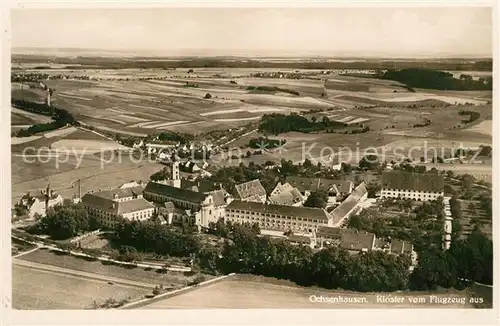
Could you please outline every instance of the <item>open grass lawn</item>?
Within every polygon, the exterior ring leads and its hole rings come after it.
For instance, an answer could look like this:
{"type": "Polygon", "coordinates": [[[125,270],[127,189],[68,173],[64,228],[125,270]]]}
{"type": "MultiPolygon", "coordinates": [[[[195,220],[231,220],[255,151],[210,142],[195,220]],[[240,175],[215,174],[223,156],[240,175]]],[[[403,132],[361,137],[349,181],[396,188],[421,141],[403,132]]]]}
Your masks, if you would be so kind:
{"type": "Polygon", "coordinates": [[[110,285],[105,281],[86,278],[49,271],[35,269],[23,266],[13,265],[12,276],[12,284],[13,294],[12,307],[15,309],[34,309],[38,310],[51,309],[86,309],[90,308],[93,302],[102,303],[108,298],[112,298],[118,301],[129,298],[136,298],[148,292],[147,290],[139,288],[117,284],[110,285]]]}
{"type": "Polygon", "coordinates": [[[134,281],[146,283],[151,283],[153,288],[155,285],[162,284],[168,287],[179,288],[183,287],[193,280],[194,276],[186,276],[182,273],[169,271],[166,275],[152,271],[147,271],[142,268],[128,268],[111,265],[106,265],[98,261],[93,262],[67,255],[58,255],[46,250],[39,250],[18,258],[20,259],[48,265],[59,266],[65,268],[106,276],[119,278],[134,281]]]}
{"type": "Polygon", "coordinates": [[[141,309],[156,309],[215,308],[244,309],[249,308],[272,309],[283,309],[304,308],[319,309],[323,308],[330,309],[340,309],[353,308],[358,309],[375,308],[473,308],[468,302],[468,291],[444,290],[429,292],[368,293],[300,287],[288,281],[257,276],[243,275],[237,275],[226,280],[191,291],[141,307],[141,309]],[[350,297],[365,298],[366,302],[362,303],[314,303],[309,300],[311,295],[330,297],[350,297]],[[467,304],[442,304],[430,302],[430,295],[441,297],[466,298],[467,304]],[[376,297],[380,294],[405,297],[404,303],[400,304],[377,303],[376,297]],[[427,303],[414,304],[409,301],[408,296],[427,298],[427,303]]]}

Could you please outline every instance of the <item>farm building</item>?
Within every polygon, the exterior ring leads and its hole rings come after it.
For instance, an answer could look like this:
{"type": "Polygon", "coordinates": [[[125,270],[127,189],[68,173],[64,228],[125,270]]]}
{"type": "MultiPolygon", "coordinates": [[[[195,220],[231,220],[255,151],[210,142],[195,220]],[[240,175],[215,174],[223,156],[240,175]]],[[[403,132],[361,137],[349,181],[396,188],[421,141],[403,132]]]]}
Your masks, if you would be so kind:
{"type": "Polygon", "coordinates": [[[257,223],[261,229],[270,230],[275,230],[285,232],[290,230],[294,232],[311,232],[321,226],[328,226],[331,222],[331,217],[325,210],[316,208],[287,206],[283,205],[267,204],[256,202],[246,202],[239,200],[233,200],[226,208],[226,219],[233,222],[242,223],[257,223]]]}
{"type": "Polygon", "coordinates": [[[82,202],[87,210],[88,214],[95,217],[106,227],[113,227],[118,223],[121,218],[131,221],[135,220],[140,221],[146,220],[152,217],[155,210],[154,206],[143,198],[143,189],[140,185],[139,187],[120,188],[104,191],[85,194],[82,198],[82,202]]]}
{"type": "Polygon", "coordinates": [[[299,190],[301,194],[307,198],[311,192],[320,191],[325,191],[328,195],[328,206],[332,206],[335,205],[339,196],[347,195],[351,193],[353,189],[354,185],[351,181],[339,180],[324,179],[318,178],[311,178],[291,176],[285,180],[291,185],[299,190]]]}
{"type": "Polygon", "coordinates": [[[361,232],[349,231],[345,231],[341,232],[341,236],[340,245],[341,247],[350,251],[372,251],[375,247],[376,236],[372,233],[361,232]]]}
{"type": "Polygon", "coordinates": [[[429,173],[416,173],[400,171],[387,171],[382,173],[382,183],[381,198],[406,198],[421,201],[426,201],[435,200],[444,195],[444,177],[441,175],[429,173]]]}
{"type": "Polygon", "coordinates": [[[337,207],[331,212],[332,220],[332,225],[336,227],[340,226],[344,220],[354,214],[359,213],[362,209],[361,203],[367,199],[368,193],[366,186],[364,182],[360,183],[344,201],[337,207]]]}
{"type": "Polygon", "coordinates": [[[315,246],[315,242],[313,238],[308,236],[302,235],[289,235],[291,236],[287,237],[287,241],[295,245],[303,245],[308,246],[312,248],[315,246]]]}
{"type": "Polygon", "coordinates": [[[149,200],[159,204],[163,205],[167,202],[172,202],[176,208],[184,210],[190,210],[192,217],[191,224],[201,227],[207,228],[210,222],[217,222],[217,211],[215,210],[214,199],[212,195],[175,187],[170,185],[154,182],[149,182],[144,190],[144,197],[149,200]]]}
{"type": "Polygon", "coordinates": [[[32,196],[28,193],[23,196],[17,204],[17,206],[25,210],[29,218],[34,218],[36,215],[45,216],[48,209],[55,206],[63,204],[63,197],[59,194],[55,194],[53,190],[47,189],[41,191],[41,194],[36,196],[32,196]]]}
{"type": "Polygon", "coordinates": [[[236,198],[242,201],[256,202],[265,203],[267,196],[265,189],[257,178],[256,180],[249,181],[235,186],[235,198],[236,198]]]}
{"type": "Polygon", "coordinates": [[[280,181],[271,193],[268,200],[270,204],[286,205],[293,206],[300,206],[304,203],[305,199],[302,195],[299,190],[293,187],[288,183],[282,184],[280,181]]]}

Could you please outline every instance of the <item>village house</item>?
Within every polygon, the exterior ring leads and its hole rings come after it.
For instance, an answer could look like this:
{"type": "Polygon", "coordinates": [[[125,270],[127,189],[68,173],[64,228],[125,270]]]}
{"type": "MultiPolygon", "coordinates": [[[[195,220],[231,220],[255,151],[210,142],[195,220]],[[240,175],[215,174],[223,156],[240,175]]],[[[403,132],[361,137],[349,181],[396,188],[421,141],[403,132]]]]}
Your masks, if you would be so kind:
{"type": "Polygon", "coordinates": [[[420,201],[429,201],[437,199],[444,196],[444,177],[441,175],[430,173],[416,173],[401,171],[387,171],[382,173],[382,183],[381,198],[405,198],[420,201]]]}
{"type": "Polygon", "coordinates": [[[284,205],[295,206],[300,206],[304,203],[305,199],[302,195],[299,190],[293,187],[288,183],[281,183],[280,181],[271,193],[268,200],[270,204],[284,205]]]}
{"type": "Polygon", "coordinates": [[[42,190],[40,194],[35,196],[31,196],[30,193],[25,194],[20,200],[17,204],[18,207],[26,210],[26,215],[30,218],[35,218],[35,216],[40,216],[42,217],[46,215],[48,209],[54,207],[58,205],[62,205],[64,200],[62,196],[47,188],[47,189],[42,190]]]}
{"type": "Polygon", "coordinates": [[[130,182],[122,184],[119,188],[122,189],[127,188],[142,187],[143,185],[142,181],[136,182],[138,181],[130,181],[130,182]]]}
{"type": "Polygon", "coordinates": [[[89,193],[85,194],[82,198],[82,202],[89,215],[96,217],[103,226],[111,228],[115,226],[122,219],[130,221],[142,221],[150,219],[153,215],[156,207],[143,198],[143,186],[137,187],[130,187],[114,189],[104,191],[89,193]]]}
{"type": "Polygon", "coordinates": [[[317,229],[319,226],[330,225],[331,219],[329,215],[325,210],[317,208],[299,207],[270,204],[255,202],[246,202],[239,200],[233,200],[226,208],[226,221],[241,223],[257,223],[261,229],[268,230],[274,230],[284,232],[288,231],[297,232],[311,232],[317,229]]]}
{"type": "Polygon", "coordinates": [[[256,180],[249,181],[235,186],[235,198],[241,201],[257,202],[264,203],[266,202],[267,196],[266,191],[258,179],[254,179],[256,180]]]}
{"type": "Polygon", "coordinates": [[[313,192],[322,191],[328,194],[328,201],[327,206],[329,207],[334,206],[337,202],[338,198],[343,196],[348,195],[353,191],[354,185],[351,181],[341,180],[335,180],[320,178],[311,178],[292,176],[286,178],[287,183],[298,189],[302,195],[306,198],[313,192]]]}
{"type": "Polygon", "coordinates": [[[344,201],[331,212],[332,220],[332,226],[338,227],[349,217],[360,212],[363,206],[361,204],[367,199],[368,193],[366,186],[364,182],[363,182],[357,186],[344,201]]]}
{"type": "Polygon", "coordinates": [[[353,252],[364,252],[373,250],[375,247],[376,236],[372,233],[351,231],[352,230],[343,230],[341,233],[340,246],[343,248],[353,252]]]}

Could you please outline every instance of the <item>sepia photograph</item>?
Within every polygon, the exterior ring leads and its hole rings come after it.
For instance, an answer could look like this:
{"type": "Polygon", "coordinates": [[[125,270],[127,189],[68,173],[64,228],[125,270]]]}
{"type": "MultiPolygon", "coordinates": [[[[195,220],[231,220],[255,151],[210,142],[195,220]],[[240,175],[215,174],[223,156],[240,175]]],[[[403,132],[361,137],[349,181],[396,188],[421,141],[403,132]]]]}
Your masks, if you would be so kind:
{"type": "Polygon", "coordinates": [[[493,309],[493,67],[495,30],[493,5],[469,6],[398,5],[396,1],[390,5],[289,7],[211,6],[36,8],[17,6],[10,9],[10,198],[11,286],[12,310],[144,310],[208,309],[493,309]]]}

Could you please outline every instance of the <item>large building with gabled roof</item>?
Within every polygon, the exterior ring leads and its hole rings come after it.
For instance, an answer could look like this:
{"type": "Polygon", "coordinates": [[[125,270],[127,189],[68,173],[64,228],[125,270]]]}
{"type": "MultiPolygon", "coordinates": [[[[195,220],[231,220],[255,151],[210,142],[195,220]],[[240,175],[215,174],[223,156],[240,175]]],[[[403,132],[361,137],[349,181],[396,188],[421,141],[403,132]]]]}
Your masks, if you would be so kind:
{"type": "Polygon", "coordinates": [[[193,222],[196,226],[207,228],[210,222],[217,222],[219,215],[214,204],[214,195],[207,193],[202,193],[186,189],[179,188],[166,184],[154,182],[149,182],[144,190],[144,197],[149,200],[161,205],[163,205],[167,202],[171,202],[178,208],[192,211],[195,219],[193,222]]]}
{"type": "Polygon", "coordinates": [[[265,189],[262,185],[258,179],[256,179],[243,183],[239,184],[235,186],[235,198],[236,198],[242,201],[247,201],[265,203],[267,198],[267,194],[265,189]]]}
{"type": "Polygon", "coordinates": [[[112,228],[123,219],[131,221],[135,220],[140,221],[146,220],[152,217],[155,211],[155,206],[143,198],[143,187],[137,187],[121,188],[98,192],[88,193],[82,197],[82,202],[89,215],[96,217],[103,226],[112,228]]]}
{"type": "Polygon", "coordinates": [[[304,232],[308,233],[316,230],[320,226],[327,226],[331,225],[331,217],[324,209],[304,207],[300,207],[270,204],[255,202],[246,202],[239,200],[233,200],[226,208],[226,220],[239,223],[257,223],[261,229],[270,230],[275,230],[285,232],[290,230],[294,232],[304,232]]]}
{"type": "Polygon", "coordinates": [[[386,171],[388,172],[383,172],[381,182],[381,198],[405,198],[420,201],[429,201],[437,199],[444,196],[444,178],[442,175],[430,173],[415,173],[403,171],[386,171]]]}

